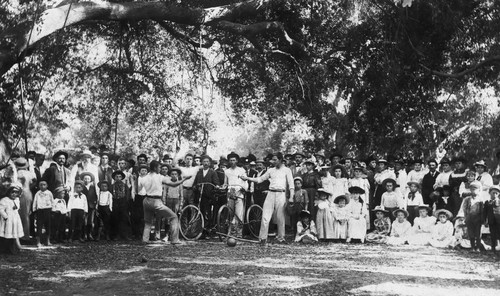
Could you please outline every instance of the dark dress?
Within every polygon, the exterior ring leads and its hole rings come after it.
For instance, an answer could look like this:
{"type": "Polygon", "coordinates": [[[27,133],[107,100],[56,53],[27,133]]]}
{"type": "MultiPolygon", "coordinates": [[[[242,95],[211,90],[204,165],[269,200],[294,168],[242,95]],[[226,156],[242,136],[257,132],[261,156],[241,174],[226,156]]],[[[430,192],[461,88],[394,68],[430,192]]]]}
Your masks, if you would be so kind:
{"type": "Polygon", "coordinates": [[[453,210],[451,210],[452,213],[455,218],[460,209],[462,202],[462,198],[459,193],[459,189],[462,182],[466,182],[467,181],[465,168],[464,170],[459,171],[455,171],[450,175],[449,184],[451,188],[451,199],[453,199],[453,210]]]}

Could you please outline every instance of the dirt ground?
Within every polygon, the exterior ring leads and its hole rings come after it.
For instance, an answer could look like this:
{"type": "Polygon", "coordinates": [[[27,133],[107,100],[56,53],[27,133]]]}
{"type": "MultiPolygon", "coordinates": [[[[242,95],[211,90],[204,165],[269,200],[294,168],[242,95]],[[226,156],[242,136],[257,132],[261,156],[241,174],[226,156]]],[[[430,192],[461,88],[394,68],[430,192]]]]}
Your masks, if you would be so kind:
{"type": "Polygon", "coordinates": [[[500,260],[489,252],[485,254],[471,254],[467,251],[439,250],[429,247],[392,247],[369,244],[353,244],[325,243],[311,247],[295,244],[281,245],[269,244],[265,247],[249,243],[239,243],[233,249],[215,240],[192,242],[182,246],[163,244],[142,245],[135,242],[93,242],[38,249],[30,247],[17,256],[0,255],[0,295],[233,295],[429,295],[438,296],[483,295],[500,295],[500,260]]]}

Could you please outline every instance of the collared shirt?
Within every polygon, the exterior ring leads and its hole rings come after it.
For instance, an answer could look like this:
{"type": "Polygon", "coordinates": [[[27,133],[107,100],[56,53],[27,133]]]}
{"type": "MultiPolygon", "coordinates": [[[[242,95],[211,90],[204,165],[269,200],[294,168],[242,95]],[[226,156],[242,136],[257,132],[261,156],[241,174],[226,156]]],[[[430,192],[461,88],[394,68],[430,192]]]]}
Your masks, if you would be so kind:
{"type": "Polygon", "coordinates": [[[423,202],[423,198],[421,194],[422,193],[416,192],[414,194],[414,198],[412,199],[410,198],[411,192],[407,192],[409,193],[406,193],[403,203],[403,208],[406,209],[407,209],[408,206],[419,206],[424,204],[423,202]]]}
{"type": "Polygon", "coordinates": [[[109,206],[110,210],[112,210],[113,202],[113,197],[110,191],[102,191],[99,193],[98,200],[98,205],[101,206],[109,206]]]}
{"type": "Polygon", "coordinates": [[[142,195],[142,196],[146,195],[145,180],[147,178],[147,174],[146,176],[139,176],[138,179],[138,195],[142,195]]]}
{"type": "Polygon", "coordinates": [[[162,187],[163,180],[166,178],[163,175],[152,172],[151,171],[143,180],[143,185],[148,196],[162,196],[163,190],[163,185],[162,187]]]}
{"type": "Polygon", "coordinates": [[[293,176],[291,171],[288,167],[282,166],[279,168],[271,168],[263,175],[257,178],[258,182],[260,183],[266,180],[270,180],[270,184],[269,186],[270,190],[286,190],[287,188],[290,190],[294,190],[294,185],[293,176]]]}
{"type": "Polygon", "coordinates": [[[491,175],[487,172],[483,172],[480,176],[477,172],[476,175],[476,180],[480,181],[481,182],[483,191],[489,191],[489,189],[492,185],[493,187],[493,180],[491,175]]]}
{"type": "Polygon", "coordinates": [[[203,177],[205,177],[209,170],[209,169],[204,170],[206,169],[202,169],[203,173],[203,177]]]}
{"type": "Polygon", "coordinates": [[[384,192],[381,198],[381,205],[384,209],[387,208],[401,208],[404,206],[402,201],[400,195],[394,191],[390,192],[384,192]]]}
{"type": "Polygon", "coordinates": [[[423,179],[425,175],[426,175],[428,171],[421,169],[420,171],[416,171],[414,170],[410,171],[408,175],[407,182],[416,182],[420,184],[422,184],[423,179]]]}
{"type": "Polygon", "coordinates": [[[53,206],[54,199],[52,193],[48,190],[43,191],[39,190],[35,195],[33,202],[33,212],[37,211],[39,209],[51,209],[53,206]]]}
{"type": "Polygon", "coordinates": [[[248,183],[240,178],[238,177],[241,176],[247,176],[245,169],[244,169],[240,167],[235,167],[237,168],[229,168],[225,170],[225,180],[224,184],[230,186],[242,186],[240,187],[246,190],[248,187],[248,183]]]}
{"type": "Polygon", "coordinates": [[[52,209],[52,212],[59,212],[62,214],[66,214],[67,212],[67,208],[65,200],[61,198],[62,199],[55,199],[54,202],[52,209]]]}
{"type": "Polygon", "coordinates": [[[197,166],[194,166],[190,167],[180,167],[180,169],[184,178],[187,177],[191,176],[192,178],[189,179],[184,182],[183,185],[186,188],[191,188],[193,185],[195,178],[196,175],[199,169],[199,167],[197,166]]]}
{"type": "Polygon", "coordinates": [[[75,193],[71,195],[68,202],[68,210],[70,211],[73,209],[79,209],[84,210],[85,213],[89,212],[88,211],[88,205],[86,196],[83,194],[79,194],[75,193]]]}

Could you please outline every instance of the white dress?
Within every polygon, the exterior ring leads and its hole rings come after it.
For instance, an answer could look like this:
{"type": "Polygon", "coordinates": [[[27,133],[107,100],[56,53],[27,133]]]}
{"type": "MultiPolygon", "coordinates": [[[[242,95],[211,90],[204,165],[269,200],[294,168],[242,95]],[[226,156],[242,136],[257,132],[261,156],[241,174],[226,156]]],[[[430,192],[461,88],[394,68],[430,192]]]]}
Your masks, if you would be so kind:
{"type": "Polygon", "coordinates": [[[316,215],[316,222],[317,228],[316,226],[317,231],[316,233],[319,239],[334,239],[334,220],[331,207],[330,202],[327,198],[327,200],[318,200],[318,207],[316,215]]]}
{"type": "Polygon", "coordinates": [[[10,239],[15,238],[19,238],[24,236],[23,226],[18,212],[20,205],[19,197],[13,200],[8,197],[4,197],[4,198],[0,200],[0,237],[10,239]]]}
{"type": "Polygon", "coordinates": [[[345,195],[349,193],[348,188],[348,180],[345,178],[340,178],[338,179],[334,178],[333,183],[333,192],[332,197],[334,200],[337,196],[344,195],[345,195]]]}
{"type": "Polygon", "coordinates": [[[408,238],[411,233],[412,226],[411,225],[407,220],[400,222],[396,219],[392,224],[390,236],[387,238],[387,242],[386,243],[390,245],[404,245],[408,240],[408,238]]]}
{"type": "Polygon", "coordinates": [[[350,217],[350,210],[348,206],[340,207],[336,204],[333,204],[333,215],[334,221],[333,232],[334,230],[333,238],[336,239],[347,239],[347,235],[348,221],[350,217]]]}
{"type": "Polygon", "coordinates": [[[360,239],[363,243],[366,236],[367,226],[366,219],[368,211],[365,203],[362,203],[356,200],[352,200],[348,205],[350,212],[350,216],[348,222],[348,239],[360,239]]]}
{"type": "Polygon", "coordinates": [[[453,224],[449,221],[444,222],[446,223],[437,222],[439,223],[435,224],[432,230],[432,237],[430,241],[429,242],[431,246],[438,248],[445,248],[453,244],[454,238],[453,233],[454,229],[453,224]]]}
{"type": "Polygon", "coordinates": [[[433,216],[428,216],[424,218],[420,217],[415,218],[413,228],[413,232],[408,239],[408,243],[411,245],[427,245],[432,237],[432,230],[436,222],[436,218],[433,216]]]}

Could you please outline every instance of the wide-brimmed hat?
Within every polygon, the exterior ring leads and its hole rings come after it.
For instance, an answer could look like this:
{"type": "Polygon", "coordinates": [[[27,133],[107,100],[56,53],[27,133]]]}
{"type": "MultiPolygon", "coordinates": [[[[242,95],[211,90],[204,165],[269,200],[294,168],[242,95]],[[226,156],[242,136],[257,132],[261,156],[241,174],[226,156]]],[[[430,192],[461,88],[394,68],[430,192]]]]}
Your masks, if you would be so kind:
{"type": "Polygon", "coordinates": [[[337,204],[339,203],[341,199],[344,199],[346,202],[347,205],[350,201],[349,197],[345,195],[341,195],[337,196],[334,200],[334,203],[337,204]]]}
{"type": "Polygon", "coordinates": [[[361,173],[364,169],[364,168],[360,166],[357,166],[353,168],[353,171],[361,171],[361,173]]]}
{"type": "Polygon", "coordinates": [[[27,159],[23,157],[18,157],[14,162],[15,165],[17,169],[27,169],[29,166],[29,164],[27,159]]]}
{"type": "Polygon", "coordinates": [[[397,183],[396,180],[395,180],[391,178],[388,178],[384,180],[383,179],[382,186],[385,188],[388,183],[394,184],[393,185],[394,189],[395,188],[397,187],[397,183]]]}
{"type": "Polygon", "coordinates": [[[303,179],[300,177],[296,177],[292,180],[294,180],[294,182],[298,180],[302,183],[303,183],[303,179]]]}
{"type": "Polygon", "coordinates": [[[98,184],[97,184],[100,189],[101,185],[105,184],[108,185],[108,188],[110,184],[107,180],[103,180],[103,181],[98,182],[98,184]]]}
{"type": "Polygon", "coordinates": [[[484,160],[479,160],[481,161],[478,161],[474,163],[474,167],[479,166],[483,166],[481,167],[487,168],[487,166],[484,160]]]}
{"type": "Polygon", "coordinates": [[[171,154],[165,154],[162,159],[165,160],[173,160],[173,158],[169,155],[171,154]]]}
{"type": "Polygon", "coordinates": [[[375,212],[381,212],[385,214],[389,212],[383,208],[383,207],[379,205],[377,206],[373,209],[370,211],[375,212]]]}
{"type": "Polygon", "coordinates": [[[330,156],[330,158],[329,156],[330,161],[335,157],[339,157],[341,160],[343,157],[343,155],[341,153],[337,152],[333,152],[330,156]]]}
{"type": "Polygon", "coordinates": [[[415,181],[411,181],[407,183],[408,186],[415,185],[416,185],[418,189],[419,188],[421,187],[420,183],[419,183],[415,181]]]}
{"type": "Polygon", "coordinates": [[[409,214],[406,210],[402,209],[397,209],[393,211],[392,214],[395,217],[397,217],[397,213],[400,212],[404,213],[406,219],[406,216],[407,218],[409,214]]]}
{"type": "Polygon", "coordinates": [[[83,180],[85,176],[90,176],[92,182],[93,182],[95,178],[93,174],[89,172],[84,172],[80,174],[79,177],[82,181],[83,180]]]}
{"type": "Polygon", "coordinates": [[[321,192],[329,195],[331,195],[333,194],[326,189],[324,188],[319,188],[318,187],[317,192],[321,192]]]}
{"type": "Polygon", "coordinates": [[[11,192],[15,190],[20,191],[22,190],[22,185],[21,183],[16,181],[17,182],[12,182],[9,186],[7,190],[6,195],[10,195],[11,192]]]}
{"type": "Polygon", "coordinates": [[[440,163],[441,165],[444,164],[450,164],[451,162],[449,158],[445,157],[441,159],[440,163]]]}
{"type": "Polygon", "coordinates": [[[389,162],[385,159],[381,159],[377,160],[377,165],[379,163],[383,163],[387,164],[389,162]]]}
{"type": "Polygon", "coordinates": [[[119,170],[116,171],[112,173],[112,177],[114,180],[115,176],[120,175],[122,178],[122,180],[125,179],[126,175],[125,177],[125,173],[119,170]]]}
{"type": "Polygon", "coordinates": [[[315,157],[316,155],[318,157],[319,155],[319,157],[326,158],[324,153],[320,151],[320,152],[315,153],[315,157]]]}
{"type": "MultiPolygon", "coordinates": [[[[444,209],[439,209],[434,212],[434,215],[437,219],[441,213],[447,214],[445,215],[449,218],[447,219],[450,220],[453,218],[453,214],[448,210],[444,209]]],[[[458,216],[457,217],[458,219],[458,216]]]]}
{"type": "Polygon", "coordinates": [[[261,158],[258,159],[254,162],[257,163],[263,163],[264,165],[265,161],[265,160],[261,158]]]}
{"type": "Polygon", "coordinates": [[[54,154],[52,158],[54,160],[52,161],[57,161],[58,157],[62,155],[65,156],[66,160],[68,159],[68,153],[60,150],[61,151],[58,151],[54,154]]]}
{"type": "Polygon", "coordinates": [[[85,183],[81,180],[76,180],[74,184],[75,184],[75,186],[78,184],[82,186],[83,188],[85,185],[85,183]]]}
{"type": "Polygon", "coordinates": [[[490,191],[495,190],[499,192],[500,194],[500,186],[496,185],[494,185],[489,188],[489,192],[492,192],[490,191]]]}
{"type": "Polygon", "coordinates": [[[302,151],[298,151],[293,154],[294,157],[298,155],[302,156],[304,159],[306,156],[302,151]]]}
{"type": "Polygon", "coordinates": [[[166,174],[170,176],[172,172],[176,171],[180,177],[181,176],[182,172],[179,168],[171,168],[168,172],[168,173],[166,174]]]}
{"type": "Polygon", "coordinates": [[[227,155],[227,160],[228,160],[232,158],[236,158],[237,162],[238,161],[240,160],[240,156],[234,152],[232,152],[227,155]]]}
{"type": "Polygon", "coordinates": [[[315,166],[315,164],[313,160],[312,159],[308,159],[304,161],[304,165],[308,165],[309,164],[315,166]]]}
{"type": "Polygon", "coordinates": [[[311,218],[311,214],[310,212],[306,210],[302,210],[299,215],[300,220],[301,219],[305,217],[311,218]]]}
{"type": "Polygon", "coordinates": [[[88,150],[83,150],[83,151],[80,156],[83,158],[84,156],[93,157],[93,155],[91,151],[87,149],[88,150]]]}
{"type": "Polygon", "coordinates": [[[200,160],[207,159],[209,159],[210,162],[212,162],[212,158],[208,155],[202,155],[200,158],[200,160]]]}
{"type": "Polygon", "coordinates": [[[351,194],[357,193],[360,194],[364,194],[365,192],[366,191],[362,188],[358,186],[353,186],[348,189],[351,194]]]}

